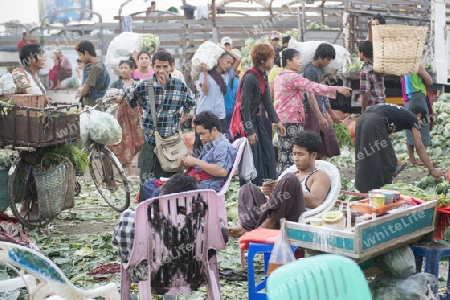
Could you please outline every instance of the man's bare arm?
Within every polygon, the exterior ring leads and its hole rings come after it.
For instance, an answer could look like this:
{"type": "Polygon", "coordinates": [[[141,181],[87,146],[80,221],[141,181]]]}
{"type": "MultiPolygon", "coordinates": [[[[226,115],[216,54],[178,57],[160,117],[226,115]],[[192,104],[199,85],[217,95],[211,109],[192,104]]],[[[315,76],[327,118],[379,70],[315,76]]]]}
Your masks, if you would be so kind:
{"type": "Polygon", "coordinates": [[[327,196],[331,185],[330,180],[326,172],[322,171],[318,171],[310,177],[306,183],[307,187],[309,182],[311,185],[309,188],[310,194],[303,193],[304,200],[305,202],[305,206],[312,209],[317,207],[323,203],[327,196]]]}

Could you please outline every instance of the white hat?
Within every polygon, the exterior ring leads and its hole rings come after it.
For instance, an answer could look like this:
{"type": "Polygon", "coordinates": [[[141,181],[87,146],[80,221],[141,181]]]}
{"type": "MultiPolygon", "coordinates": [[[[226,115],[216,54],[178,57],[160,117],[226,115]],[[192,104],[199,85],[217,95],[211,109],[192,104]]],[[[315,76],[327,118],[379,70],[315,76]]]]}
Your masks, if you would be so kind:
{"type": "Polygon", "coordinates": [[[233,43],[232,39],[228,36],[226,36],[222,38],[221,41],[221,45],[224,46],[225,46],[226,43],[230,44],[231,46],[233,43]]]}

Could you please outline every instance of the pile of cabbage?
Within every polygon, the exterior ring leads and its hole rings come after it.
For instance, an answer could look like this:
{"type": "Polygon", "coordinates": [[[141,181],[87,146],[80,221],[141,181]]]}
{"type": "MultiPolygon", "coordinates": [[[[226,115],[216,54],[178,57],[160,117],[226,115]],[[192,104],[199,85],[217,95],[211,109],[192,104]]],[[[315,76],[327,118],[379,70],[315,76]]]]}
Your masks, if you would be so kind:
{"type": "MultiPolygon", "coordinates": [[[[244,72],[252,67],[252,62],[250,57],[250,53],[251,49],[255,44],[260,43],[268,43],[269,39],[269,35],[263,35],[258,39],[248,38],[245,42],[245,46],[241,48],[241,62],[243,73],[242,71],[242,75],[244,72]]],[[[294,29],[281,33],[281,37],[287,36],[290,36],[297,39],[299,35],[298,29],[294,29]]],[[[281,39],[280,37],[280,41],[279,45],[281,46],[281,39]]]]}
{"type": "Polygon", "coordinates": [[[0,170],[3,170],[8,169],[11,167],[12,163],[12,151],[8,149],[0,149],[0,170]]]}
{"type": "Polygon", "coordinates": [[[442,94],[438,99],[433,105],[433,108],[435,116],[435,121],[433,129],[431,133],[432,139],[432,143],[433,147],[431,149],[430,156],[438,158],[442,158],[450,155],[450,94],[442,94]]]}

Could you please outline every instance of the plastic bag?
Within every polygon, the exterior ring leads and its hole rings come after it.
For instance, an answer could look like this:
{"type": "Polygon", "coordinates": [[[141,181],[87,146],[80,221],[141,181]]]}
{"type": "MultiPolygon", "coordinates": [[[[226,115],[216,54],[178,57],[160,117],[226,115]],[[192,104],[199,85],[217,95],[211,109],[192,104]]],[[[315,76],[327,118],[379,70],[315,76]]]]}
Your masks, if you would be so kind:
{"type": "Polygon", "coordinates": [[[405,279],[402,279],[390,277],[382,277],[371,283],[371,289],[373,297],[373,300],[402,300],[406,299],[411,300],[432,300],[436,299],[433,294],[434,289],[438,283],[436,276],[426,273],[417,273],[405,279]]]}
{"type": "Polygon", "coordinates": [[[0,95],[7,94],[14,94],[16,89],[16,85],[15,84],[11,73],[5,73],[0,79],[0,95]]]}
{"type": "Polygon", "coordinates": [[[112,145],[116,144],[120,142],[122,137],[122,130],[117,120],[111,115],[105,112],[94,110],[90,110],[89,115],[90,121],[88,125],[89,135],[90,139],[98,143],[105,145],[112,145]]]}
{"type": "MultiPolygon", "coordinates": [[[[321,44],[325,42],[321,41],[317,41],[299,42],[292,37],[289,42],[289,48],[292,48],[300,52],[301,65],[299,73],[302,73],[307,65],[313,61],[316,49],[321,44]]],[[[322,69],[324,75],[328,75],[340,70],[342,71],[343,67],[346,62],[350,57],[349,52],[343,47],[339,45],[333,44],[333,46],[335,49],[335,59],[327,66],[322,69]]]]}
{"type": "Polygon", "coordinates": [[[274,245],[269,261],[268,269],[267,271],[267,275],[270,275],[274,270],[283,265],[291,262],[296,260],[294,254],[286,237],[285,228],[285,222],[282,222],[280,233],[277,238],[274,245]]]}
{"type": "Polygon", "coordinates": [[[130,32],[123,32],[117,36],[111,41],[106,54],[105,58],[105,62],[106,66],[114,71],[118,76],[119,67],[119,63],[121,60],[125,60],[129,59],[131,55],[135,52],[139,52],[142,46],[143,40],[143,35],[141,34],[130,32]]]}
{"type": "Polygon", "coordinates": [[[192,66],[191,75],[193,80],[196,80],[201,71],[200,66],[202,63],[206,63],[208,70],[213,69],[217,64],[218,60],[225,50],[215,43],[211,41],[206,41],[200,45],[200,46],[196,51],[192,59],[192,66]]]}
{"type": "Polygon", "coordinates": [[[88,140],[89,138],[89,132],[90,116],[89,112],[82,112],[80,115],[80,139],[78,143],[78,148],[82,149],[88,140]]]}

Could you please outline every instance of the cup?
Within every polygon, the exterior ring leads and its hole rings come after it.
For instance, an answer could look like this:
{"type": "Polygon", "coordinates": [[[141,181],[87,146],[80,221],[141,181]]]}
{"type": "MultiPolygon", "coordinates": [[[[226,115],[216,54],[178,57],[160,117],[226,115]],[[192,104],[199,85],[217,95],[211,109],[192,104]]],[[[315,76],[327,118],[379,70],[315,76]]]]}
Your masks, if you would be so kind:
{"type": "Polygon", "coordinates": [[[383,191],[383,195],[385,196],[384,204],[387,205],[387,204],[391,204],[393,203],[394,195],[395,193],[391,191],[385,190],[387,191],[383,191]]]}
{"type": "Polygon", "coordinates": [[[373,199],[374,207],[381,207],[385,205],[385,195],[383,194],[375,194],[374,196],[373,194],[373,199]]]}
{"type": "Polygon", "coordinates": [[[369,199],[368,203],[370,206],[374,206],[373,203],[373,195],[374,195],[370,190],[368,193],[368,199],[369,199]]]}
{"type": "Polygon", "coordinates": [[[395,192],[394,190],[394,194],[393,201],[394,203],[400,201],[401,194],[399,193],[401,192],[395,192]]]}

